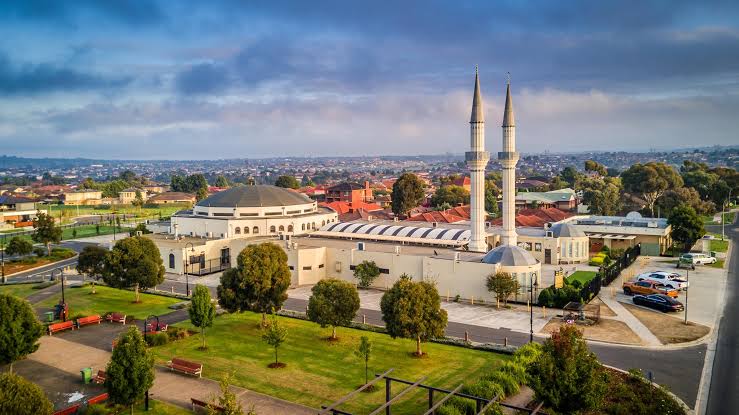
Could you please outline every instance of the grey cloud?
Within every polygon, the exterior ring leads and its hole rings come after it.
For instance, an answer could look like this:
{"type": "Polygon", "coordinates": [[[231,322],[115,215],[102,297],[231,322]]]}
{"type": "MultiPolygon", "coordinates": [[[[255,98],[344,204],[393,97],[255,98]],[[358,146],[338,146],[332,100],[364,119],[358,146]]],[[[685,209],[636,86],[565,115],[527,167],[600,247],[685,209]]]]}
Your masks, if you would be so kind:
{"type": "Polygon", "coordinates": [[[200,63],[189,67],[177,74],[175,82],[178,91],[184,94],[194,95],[215,93],[222,92],[227,86],[229,82],[228,76],[228,71],[222,65],[210,63],[200,63]]]}

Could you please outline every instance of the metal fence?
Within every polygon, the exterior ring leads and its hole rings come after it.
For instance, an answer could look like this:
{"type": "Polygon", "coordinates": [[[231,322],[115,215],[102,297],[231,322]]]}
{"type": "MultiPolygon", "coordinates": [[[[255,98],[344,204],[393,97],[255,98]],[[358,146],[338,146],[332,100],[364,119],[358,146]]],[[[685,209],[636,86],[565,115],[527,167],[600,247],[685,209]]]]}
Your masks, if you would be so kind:
{"type": "Polygon", "coordinates": [[[640,243],[627,249],[622,256],[606,267],[601,267],[597,274],[602,278],[602,286],[607,286],[617,278],[623,270],[632,264],[637,259],[640,254],[640,243]]]}

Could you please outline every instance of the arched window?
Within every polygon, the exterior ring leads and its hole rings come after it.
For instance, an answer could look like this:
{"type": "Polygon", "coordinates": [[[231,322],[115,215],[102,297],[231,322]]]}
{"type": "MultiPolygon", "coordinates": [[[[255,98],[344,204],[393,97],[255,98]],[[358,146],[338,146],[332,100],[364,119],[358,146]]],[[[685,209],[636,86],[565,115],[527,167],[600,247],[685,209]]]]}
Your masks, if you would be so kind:
{"type": "Polygon", "coordinates": [[[289,225],[287,229],[288,231],[289,232],[293,232],[293,225],[291,225],[293,224],[289,225]]]}
{"type": "Polygon", "coordinates": [[[274,225],[273,225],[271,226],[270,227],[270,233],[275,233],[276,231],[276,229],[274,225]]]}
{"type": "Polygon", "coordinates": [[[236,227],[235,230],[235,234],[241,234],[241,229],[240,227],[236,227]]]}
{"type": "Polygon", "coordinates": [[[256,226],[253,227],[253,232],[251,233],[255,234],[259,234],[259,228],[256,226]]]}
{"type": "Polygon", "coordinates": [[[249,234],[249,228],[250,227],[246,226],[244,228],[244,234],[249,234]]]}
{"type": "Polygon", "coordinates": [[[301,227],[304,232],[305,230],[305,223],[301,224],[301,227]]]}
{"type": "Polygon", "coordinates": [[[316,228],[316,224],[314,221],[312,224],[312,229],[315,230],[316,228]]]}
{"type": "Polygon", "coordinates": [[[170,253],[169,256],[169,267],[170,269],[174,269],[175,267],[175,255],[172,253],[170,253]]]}
{"type": "Polygon", "coordinates": [[[280,225],[278,230],[281,232],[284,232],[285,229],[283,225],[280,225]]]}
{"type": "Polygon", "coordinates": [[[325,226],[326,222],[327,221],[323,220],[321,225],[322,227],[325,226]]]}

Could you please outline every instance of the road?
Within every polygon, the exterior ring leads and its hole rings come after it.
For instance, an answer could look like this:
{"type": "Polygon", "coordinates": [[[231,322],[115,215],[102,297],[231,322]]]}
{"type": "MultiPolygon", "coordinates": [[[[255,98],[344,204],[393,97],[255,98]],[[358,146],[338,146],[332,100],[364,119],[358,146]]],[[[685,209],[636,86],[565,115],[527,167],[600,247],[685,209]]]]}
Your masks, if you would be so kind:
{"type": "Polygon", "coordinates": [[[726,289],[727,293],[725,309],[720,323],[715,352],[706,410],[706,415],[721,415],[739,411],[739,369],[739,281],[739,249],[736,248],[739,241],[739,231],[736,220],[733,226],[726,226],[726,234],[732,239],[732,250],[729,262],[728,276],[726,289]]]}

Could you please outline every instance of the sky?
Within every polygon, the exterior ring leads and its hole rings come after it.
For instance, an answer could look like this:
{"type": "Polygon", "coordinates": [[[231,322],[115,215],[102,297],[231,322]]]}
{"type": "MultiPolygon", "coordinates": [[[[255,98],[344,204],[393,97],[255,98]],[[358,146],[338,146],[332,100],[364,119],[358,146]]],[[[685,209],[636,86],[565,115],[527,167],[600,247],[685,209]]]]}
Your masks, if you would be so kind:
{"type": "Polygon", "coordinates": [[[3,0],[0,4],[0,154],[34,157],[81,157],[111,159],[208,159],[286,156],[403,155],[461,153],[469,146],[469,123],[475,68],[478,64],[485,109],[487,149],[500,151],[502,110],[506,79],[510,75],[517,126],[517,145],[520,152],[616,150],[638,151],[739,143],[739,4],[735,1],[628,0],[612,1],[320,1],[194,1],[3,0]]]}

